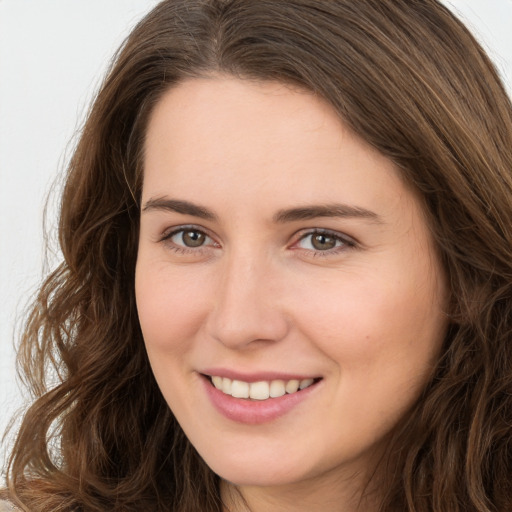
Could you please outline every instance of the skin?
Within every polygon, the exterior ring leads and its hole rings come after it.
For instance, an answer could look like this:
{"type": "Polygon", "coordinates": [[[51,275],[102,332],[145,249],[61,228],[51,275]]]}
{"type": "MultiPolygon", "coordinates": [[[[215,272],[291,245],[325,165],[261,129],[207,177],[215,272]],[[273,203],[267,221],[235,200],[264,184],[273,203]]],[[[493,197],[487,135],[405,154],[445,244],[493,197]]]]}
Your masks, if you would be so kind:
{"type": "Polygon", "coordinates": [[[236,497],[242,495],[251,511],[289,511],[374,510],[376,496],[361,498],[361,490],[393,427],[417,399],[435,363],[446,328],[444,276],[417,196],[402,181],[395,165],[347,129],[330,106],[314,95],[276,83],[257,82],[217,76],[186,81],[167,92],[154,110],[147,131],[139,249],[136,273],[136,295],[141,326],[152,368],[164,396],[191,442],[210,467],[223,478],[222,495],[233,511],[245,510],[236,497]],[[278,419],[258,425],[245,425],[228,419],[216,411],[206,393],[200,371],[215,366],[244,372],[275,371],[319,376],[323,379],[296,407],[278,419]],[[333,211],[313,212],[308,219],[275,219],[278,213],[288,209],[335,204],[366,211],[364,215],[338,215],[333,211]],[[164,199],[186,201],[210,210],[214,218],[157,207],[155,202],[164,199]],[[206,234],[197,247],[189,247],[181,228],[206,234]],[[315,230],[328,230],[329,239],[319,248],[312,243],[315,230]]]}

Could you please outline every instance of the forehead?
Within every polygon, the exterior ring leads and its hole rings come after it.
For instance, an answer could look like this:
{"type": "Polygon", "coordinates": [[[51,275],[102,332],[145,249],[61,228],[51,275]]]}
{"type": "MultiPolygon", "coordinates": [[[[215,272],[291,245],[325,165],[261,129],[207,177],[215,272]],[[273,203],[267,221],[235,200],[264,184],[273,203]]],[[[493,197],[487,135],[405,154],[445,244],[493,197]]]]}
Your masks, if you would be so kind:
{"type": "Polygon", "coordinates": [[[229,142],[234,154],[238,145],[250,143],[254,150],[251,157],[264,147],[266,153],[282,149],[282,142],[294,143],[295,149],[299,149],[298,138],[306,138],[311,142],[320,142],[320,137],[327,143],[341,136],[344,130],[343,125],[334,111],[325,101],[309,92],[276,82],[264,82],[219,77],[208,79],[193,79],[185,81],[167,91],[154,110],[149,123],[146,144],[146,148],[150,153],[153,139],[158,139],[165,131],[167,136],[180,137],[180,143],[171,147],[178,152],[190,149],[180,144],[187,140],[206,151],[198,151],[194,157],[208,156],[219,142],[229,142]],[[330,131],[330,140],[325,140],[326,130],[330,131]]]}
{"type": "Polygon", "coordinates": [[[369,196],[379,190],[379,184],[390,180],[401,188],[398,170],[390,161],[347,129],[333,108],[322,99],[310,93],[273,82],[255,82],[220,78],[187,80],[168,91],[154,109],[147,130],[144,167],[144,197],[162,193],[161,188],[199,194],[198,183],[215,185],[218,189],[223,182],[225,196],[235,189],[250,194],[267,183],[276,189],[286,190],[289,197],[298,192],[297,199],[308,201],[307,195],[318,194],[323,201],[340,200],[342,189],[358,183],[363,195],[369,196]]]}

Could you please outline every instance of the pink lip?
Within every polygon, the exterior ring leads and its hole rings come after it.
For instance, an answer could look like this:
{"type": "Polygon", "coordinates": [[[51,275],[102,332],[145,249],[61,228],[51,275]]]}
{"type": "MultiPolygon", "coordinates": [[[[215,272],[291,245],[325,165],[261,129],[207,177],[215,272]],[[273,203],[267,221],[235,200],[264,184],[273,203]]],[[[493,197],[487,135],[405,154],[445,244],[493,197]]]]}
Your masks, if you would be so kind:
{"type": "MultiPolygon", "coordinates": [[[[203,382],[206,392],[214,407],[224,416],[230,420],[239,423],[253,425],[270,422],[284,415],[302,402],[316,390],[319,382],[317,382],[307,388],[291,394],[286,394],[277,398],[271,398],[262,401],[246,399],[241,399],[230,396],[215,388],[208,377],[203,375],[201,378],[203,382]]],[[[247,376],[241,379],[247,382],[255,382],[261,380],[274,380],[276,377],[272,379],[258,378],[250,381],[246,380],[247,376]]],[[[288,380],[291,378],[288,377],[282,380],[288,380]]],[[[212,375],[219,375],[215,373],[212,375]]]]}

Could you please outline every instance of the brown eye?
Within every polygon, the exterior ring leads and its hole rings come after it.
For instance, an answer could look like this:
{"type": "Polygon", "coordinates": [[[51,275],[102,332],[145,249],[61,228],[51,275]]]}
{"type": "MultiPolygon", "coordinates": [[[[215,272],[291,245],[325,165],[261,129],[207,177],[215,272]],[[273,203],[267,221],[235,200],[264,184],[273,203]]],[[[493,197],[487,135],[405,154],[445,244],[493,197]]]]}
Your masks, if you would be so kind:
{"type": "Polygon", "coordinates": [[[201,231],[194,229],[182,229],[175,232],[170,238],[171,241],[178,246],[189,248],[197,248],[202,246],[209,241],[211,241],[207,235],[201,231]]]}
{"type": "Polygon", "coordinates": [[[311,236],[311,244],[314,249],[322,251],[332,249],[336,247],[337,241],[334,237],[324,234],[319,233],[311,236]]]}
{"type": "Polygon", "coordinates": [[[205,239],[205,235],[203,233],[196,231],[184,231],[182,235],[182,239],[184,244],[189,247],[198,247],[204,244],[205,239]]]}
{"type": "Polygon", "coordinates": [[[311,232],[306,234],[298,241],[297,246],[303,249],[318,253],[323,252],[328,253],[330,252],[335,253],[338,249],[342,249],[354,246],[350,239],[345,239],[342,235],[338,235],[334,233],[319,231],[315,232],[311,232]]]}

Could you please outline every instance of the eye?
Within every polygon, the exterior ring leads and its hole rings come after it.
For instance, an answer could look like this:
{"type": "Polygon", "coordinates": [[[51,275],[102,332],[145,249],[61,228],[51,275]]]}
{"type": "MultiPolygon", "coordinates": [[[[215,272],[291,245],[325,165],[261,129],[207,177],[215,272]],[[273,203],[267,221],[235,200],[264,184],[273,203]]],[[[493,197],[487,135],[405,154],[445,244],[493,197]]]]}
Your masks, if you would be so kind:
{"type": "Polygon", "coordinates": [[[300,238],[296,244],[297,247],[301,249],[318,252],[337,252],[338,249],[343,249],[352,247],[356,244],[350,238],[328,231],[317,230],[305,234],[300,238]]]}
{"type": "Polygon", "coordinates": [[[179,245],[191,248],[195,248],[204,245],[207,240],[210,240],[209,237],[202,232],[196,229],[183,229],[179,231],[174,233],[170,238],[171,241],[177,245],[179,245]]]}
{"type": "Polygon", "coordinates": [[[199,249],[203,247],[216,245],[213,239],[201,230],[192,226],[187,227],[181,227],[172,231],[164,236],[161,240],[176,250],[190,250],[199,249]]]}

